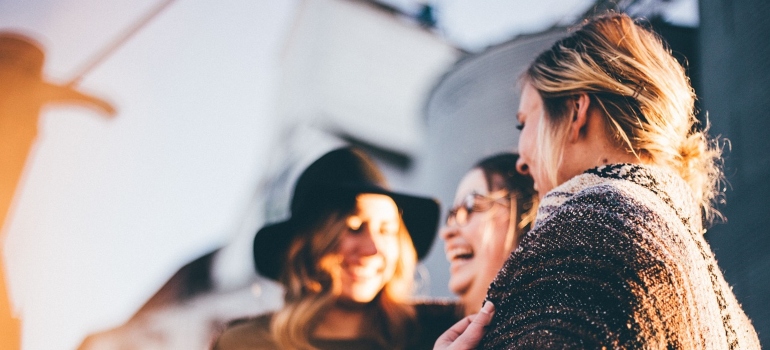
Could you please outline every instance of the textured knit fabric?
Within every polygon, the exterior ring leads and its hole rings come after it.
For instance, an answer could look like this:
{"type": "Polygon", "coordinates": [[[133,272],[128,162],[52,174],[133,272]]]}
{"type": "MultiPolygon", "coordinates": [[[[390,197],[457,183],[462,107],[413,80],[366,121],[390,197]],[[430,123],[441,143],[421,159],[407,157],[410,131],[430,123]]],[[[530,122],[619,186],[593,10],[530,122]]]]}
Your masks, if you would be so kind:
{"type": "Polygon", "coordinates": [[[618,164],[592,169],[560,185],[545,196],[539,208],[535,226],[511,255],[490,287],[488,298],[497,306],[494,318],[483,340],[483,347],[493,349],[760,349],[759,341],[755,331],[725,280],[703,235],[700,212],[686,183],[678,176],[662,168],[625,164],[618,164]]]}
{"type": "MultiPolygon", "coordinates": [[[[435,342],[442,333],[462,318],[462,310],[458,304],[434,301],[436,302],[422,302],[415,305],[416,319],[414,327],[410,327],[412,334],[402,336],[408,339],[407,349],[414,350],[432,349],[435,342]]],[[[272,313],[256,317],[232,321],[224,332],[218,338],[212,349],[217,350],[258,350],[277,349],[269,330],[272,313]]],[[[342,350],[346,349],[367,350],[391,350],[384,347],[374,339],[364,337],[355,339],[326,339],[310,338],[311,345],[321,350],[342,350]]],[[[372,320],[375,324],[378,320],[372,320]]]]}

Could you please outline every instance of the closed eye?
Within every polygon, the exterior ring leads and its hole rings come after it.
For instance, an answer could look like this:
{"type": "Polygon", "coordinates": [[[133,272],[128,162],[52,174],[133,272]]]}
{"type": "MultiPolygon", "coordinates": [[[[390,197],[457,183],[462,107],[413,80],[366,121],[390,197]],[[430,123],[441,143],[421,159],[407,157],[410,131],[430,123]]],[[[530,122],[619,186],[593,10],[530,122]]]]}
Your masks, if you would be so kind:
{"type": "Polygon", "coordinates": [[[362,231],[364,223],[359,217],[355,216],[352,216],[347,219],[346,225],[347,224],[349,230],[354,233],[358,233],[358,232],[362,231]]]}

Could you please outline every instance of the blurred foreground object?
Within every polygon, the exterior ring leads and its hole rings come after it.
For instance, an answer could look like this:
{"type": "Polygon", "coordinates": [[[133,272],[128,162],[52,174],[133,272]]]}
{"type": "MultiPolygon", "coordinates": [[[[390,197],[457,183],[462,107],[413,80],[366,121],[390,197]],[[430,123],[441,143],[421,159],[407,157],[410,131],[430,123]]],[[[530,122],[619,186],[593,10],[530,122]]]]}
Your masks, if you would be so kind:
{"type": "Polygon", "coordinates": [[[436,79],[459,57],[460,52],[445,42],[435,34],[371,4],[359,1],[343,0],[306,0],[300,5],[297,20],[289,36],[282,63],[283,74],[277,104],[278,117],[295,122],[308,121],[313,125],[345,138],[361,141],[384,150],[412,158],[421,153],[425,126],[421,115],[424,101],[436,79]]]}
{"type": "MultiPolygon", "coordinates": [[[[96,108],[110,117],[115,114],[115,110],[109,103],[78,91],[72,87],[59,85],[44,81],[42,72],[45,56],[41,46],[29,38],[15,32],[0,32],[0,250],[5,242],[4,230],[6,219],[11,217],[11,206],[16,190],[22,182],[22,175],[28,155],[37,137],[38,118],[42,108],[49,103],[58,103],[79,104],[96,108]]],[[[0,349],[20,349],[20,320],[16,318],[12,309],[6,286],[4,255],[0,253],[0,321],[0,349]]]]}

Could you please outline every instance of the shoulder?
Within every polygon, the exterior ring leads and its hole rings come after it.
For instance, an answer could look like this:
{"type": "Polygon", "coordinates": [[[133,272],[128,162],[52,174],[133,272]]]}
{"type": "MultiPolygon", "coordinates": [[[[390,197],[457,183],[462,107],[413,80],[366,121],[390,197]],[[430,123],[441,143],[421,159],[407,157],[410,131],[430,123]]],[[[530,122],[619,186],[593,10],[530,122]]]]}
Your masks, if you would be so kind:
{"type": "Polygon", "coordinates": [[[666,169],[656,167],[627,164],[617,164],[592,169],[567,181],[546,195],[538,209],[538,221],[546,222],[555,215],[579,222],[581,218],[589,217],[594,220],[613,221],[617,223],[637,226],[652,221],[656,223],[666,222],[675,226],[680,223],[685,225],[684,230],[701,231],[700,215],[700,207],[695,201],[689,186],[677,175],[666,169]]]}
{"type": "Polygon", "coordinates": [[[538,209],[538,221],[544,221],[557,211],[563,214],[565,210],[577,208],[588,210],[592,208],[601,208],[604,213],[626,213],[633,212],[634,207],[644,207],[656,211],[662,211],[673,210],[681,217],[693,216],[697,214],[698,205],[693,202],[692,194],[684,180],[665,169],[654,167],[629,164],[616,164],[589,170],[566,181],[544,196],[538,209]]]}
{"type": "Polygon", "coordinates": [[[640,219],[651,220],[654,213],[634,196],[627,191],[613,184],[602,184],[586,188],[576,193],[565,194],[559,193],[550,193],[544,204],[540,209],[535,227],[524,237],[525,241],[534,239],[541,242],[545,242],[551,239],[556,240],[545,246],[539,248],[557,248],[562,245],[589,243],[608,239],[615,240],[630,238],[626,234],[630,232],[641,223],[640,219]]]}
{"type": "Polygon", "coordinates": [[[631,182],[619,179],[606,179],[590,174],[583,174],[572,179],[546,195],[540,204],[538,215],[546,219],[558,212],[564,214],[565,209],[569,210],[598,208],[605,212],[618,212],[632,202],[644,196],[645,192],[649,192],[631,182]]]}
{"type": "Polygon", "coordinates": [[[689,240],[688,230],[669,208],[663,206],[647,193],[636,193],[638,189],[620,182],[591,186],[573,194],[557,207],[551,209],[549,215],[524,236],[520,245],[513,255],[517,262],[503,267],[508,273],[533,272],[540,274],[565,273],[565,269],[578,266],[591,271],[609,273],[608,269],[620,279],[634,279],[629,275],[647,274],[652,267],[658,273],[667,266],[681,265],[681,255],[670,255],[670,249],[685,249],[681,245],[689,240]],[[524,265],[530,269],[521,270],[524,265]]]}
{"type": "Polygon", "coordinates": [[[542,204],[547,207],[534,228],[526,234],[520,245],[511,255],[492,284],[488,297],[496,304],[496,324],[487,337],[488,344],[515,344],[540,348],[550,344],[567,344],[576,339],[587,348],[625,344],[633,348],[644,326],[634,320],[642,314],[655,316],[664,306],[654,298],[649,298],[649,290],[655,290],[655,297],[676,304],[677,287],[681,281],[682,254],[671,254],[672,249],[682,245],[688,236],[682,222],[673,214],[673,210],[652,191],[625,179],[608,179],[595,176],[582,176],[575,181],[547,195],[542,204]],[[574,339],[560,339],[565,332],[577,332],[574,339]],[[595,329],[590,325],[603,325],[601,329],[595,329]]]}
{"type": "Polygon", "coordinates": [[[270,333],[270,321],[273,314],[267,314],[250,318],[238,319],[231,321],[217,339],[212,349],[217,350],[262,349],[268,349],[272,348],[272,341],[270,333]]]}
{"type": "Polygon", "coordinates": [[[553,191],[545,197],[539,209],[537,222],[532,231],[544,237],[557,236],[560,243],[572,242],[597,243],[611,241],[637,241],[641,239],[649,239],[657,236],[656,232],[672,229],[686,231],[688,227],[676,227],[683,224],[670,204],[649,188],[625,179],[609,179],[590,174],[584,174],[562,186],[560,191],[553,191]]]}

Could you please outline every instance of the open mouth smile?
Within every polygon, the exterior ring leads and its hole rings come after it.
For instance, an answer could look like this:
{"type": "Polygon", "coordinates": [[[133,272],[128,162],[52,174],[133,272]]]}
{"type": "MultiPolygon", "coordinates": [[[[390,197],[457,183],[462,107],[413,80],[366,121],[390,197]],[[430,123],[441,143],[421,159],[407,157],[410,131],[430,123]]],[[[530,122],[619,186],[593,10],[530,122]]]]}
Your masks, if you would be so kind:
{"type": "Polygon", "coordinates": [[[447,260],[451,262],[456,261],[469,260],[473,258],[474,254],[473,250],[469,247],[454,247],[450,249],[447,249],[445,253],[447,260]]]}

